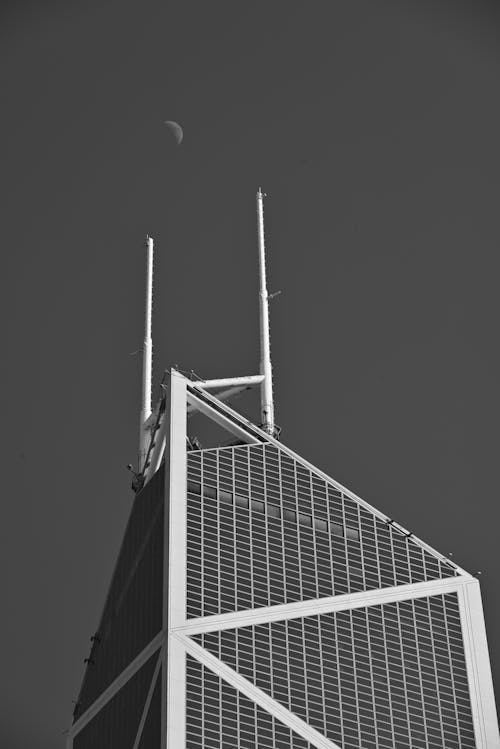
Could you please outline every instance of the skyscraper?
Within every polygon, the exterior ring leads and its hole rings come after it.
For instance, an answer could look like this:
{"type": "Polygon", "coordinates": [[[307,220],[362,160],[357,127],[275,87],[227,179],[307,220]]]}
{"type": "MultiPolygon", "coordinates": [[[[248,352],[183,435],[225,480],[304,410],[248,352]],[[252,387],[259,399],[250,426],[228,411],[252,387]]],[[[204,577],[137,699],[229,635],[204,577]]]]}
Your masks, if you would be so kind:
{"type": "MultiPolygon", "coordinates": [[[[500,749],[500,744],[479,585],[474,577],[280,443],[274,421],[268,328],[263,235],[262,192],[257,195],[261,278],[261,375],[197,382],[173,369],[165,379],[160,400],[151,414],[148,403],[150,387],[145,385],[141,421],[141,461],[134,485],[137,491],[99,627],[96,632],[68,740],[73,749],[203,749],[267,747],[305,749],[463,748],[500,749]],[[228,406],[229,397],[247,387],[262,388],[260,427],[228,406]],[[195,417],[215,426],[213,441],[200,446],[189,425],[195,417]]],[[[150,346],[145,345],[145,382],[150,375],[150,346]]],[[[146,341],[150,335],[150,305],[146,307],[146,341]]],[[[148,246],[151,269],[152,241],[148,246]]]]}

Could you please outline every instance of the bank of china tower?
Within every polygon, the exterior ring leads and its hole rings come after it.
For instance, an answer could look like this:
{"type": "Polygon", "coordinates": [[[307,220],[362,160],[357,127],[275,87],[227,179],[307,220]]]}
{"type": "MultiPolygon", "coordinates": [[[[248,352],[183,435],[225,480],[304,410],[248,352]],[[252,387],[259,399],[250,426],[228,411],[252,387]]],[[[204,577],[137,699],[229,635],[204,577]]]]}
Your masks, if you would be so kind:
{"type": "Polygon", "coordinates": [[[173,369],[164,378],[157,406],[150,408],[152,240],[148,239],[148,276],[140,464],[134,476],[135,497],[103,611],[92,645],[68,738],[68,749],[428,749],[500,749],[500,744],[479,583],[477,579],[285,446],[274,423],[263,236],[263,195],[259,189],[257,207],[260,267],[261,363],[259,375],[203,381],[173,369]],[[252,386],[261,390],[261,411],[254,424],[234,409],[233,396],[252,386]],[[213,426],[217,439],[205,445],[194,439],[190,425],[195,417],[213,426]]]}

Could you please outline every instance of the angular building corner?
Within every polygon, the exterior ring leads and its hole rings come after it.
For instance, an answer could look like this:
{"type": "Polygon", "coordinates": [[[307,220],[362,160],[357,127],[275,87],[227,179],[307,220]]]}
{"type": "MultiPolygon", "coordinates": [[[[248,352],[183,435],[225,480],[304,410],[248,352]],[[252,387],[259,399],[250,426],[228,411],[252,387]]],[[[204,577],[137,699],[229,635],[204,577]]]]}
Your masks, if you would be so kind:
{"type": "Polygon", "coordinates": [[[453,748],[500,749],[500,743],[479,584],[475,578],[297,455],[265,431],[235,412],[203,383],[194,382],[173,370],[160,402],[150,418],[150,440],[141,489],[136,495],[99,627],[95,635],[67,744],[68,749],[251,749],[255,747],[309,749],[453,748]],[[188,420],[199,412],[228,433],[230,445],[201,449],[189,439],[188,420]]]}

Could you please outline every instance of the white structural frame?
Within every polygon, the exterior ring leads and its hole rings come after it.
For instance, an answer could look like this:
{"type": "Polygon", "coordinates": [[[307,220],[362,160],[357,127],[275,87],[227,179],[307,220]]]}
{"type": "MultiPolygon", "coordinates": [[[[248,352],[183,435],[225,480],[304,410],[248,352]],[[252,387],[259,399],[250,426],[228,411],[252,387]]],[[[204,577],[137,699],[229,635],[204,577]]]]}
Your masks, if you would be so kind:
{"type": "Polygon", "coordinates": [[[204,617],[187,620],[186,609],[187,540],[187,468],[186,431],[189,404],[224,426],[231,424],[231,431],[251,443],[262,442],[275,444],[386,522],[393,521],[324,474],[213,396],[200,400],[194,391],[203,389],[173,369],[171,376],[171,386],[163,421],[163,450],[166,460],[165,483],[165,532],[164,579],[169,581],[164,588],[163,629],[69,729],[66,749],[72,749],[74,738],[156,651],[160,653],[142,715],[133,749],[138,747],[158,673],[160,659],[162,666],[162,720],[161,749],[186,749],[186,658],[188,654],[318,749],[340,749],[337,745],[262,691],[193,640],[194,635],[260,624],[409,600],[455,592],[458,601],[476,745],[477,749],[500,749],[500,740],[479,581],[414,536],[412,540],[454,568],[456,576],[437,580],[415,583],[204,617]],[[169,447],[165,451],[166,431],[169,431],[169,447]]]}
{"type": "Polygon", "coordinates": [[[196,381],[196,386],[208,390],[216,389],[222,387],[226,388],[233,387],[238,387],[242,386],[247,387],[261,384],[264,379],[263,374],[243,377],[224,378],[196,381]]]}
{"type": "Polygon", "coordinates": [[[162,747],[185,747],[186,726],[185,719],[179,720],[177,716],[185,716],[186,687],[185,664],[185,654],[177,639],[173,635],[174,631],[186,621],[187,530],[186,498],[187,494],[187,457],[186,444],[187,412],[186,379],[173,370],[171,377],[171,407],[169,477],[166,473],[165,481],[169,481],[168,502],[168,510],[165,514],[165,538],[168,538],[168,549],[165,543],[165,560],[164,579],[168,580],[168,590],[164,592],[164,620],[166,643],[162,690],[162,747]]]}

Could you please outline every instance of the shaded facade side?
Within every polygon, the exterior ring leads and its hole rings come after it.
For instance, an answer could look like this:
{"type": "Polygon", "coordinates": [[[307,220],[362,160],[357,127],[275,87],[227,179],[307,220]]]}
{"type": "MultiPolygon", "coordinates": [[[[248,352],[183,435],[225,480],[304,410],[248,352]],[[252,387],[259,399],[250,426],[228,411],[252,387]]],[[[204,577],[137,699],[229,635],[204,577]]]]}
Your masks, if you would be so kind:
{"type": "Polygon", "coordinates": [[[164,506],[164,466],[162,466],[145,488],[135,496],[129,519],[99,626],[94,636],[87,666],[74,715],[74,722],[78,719],[162,629],[164,506]]]}

